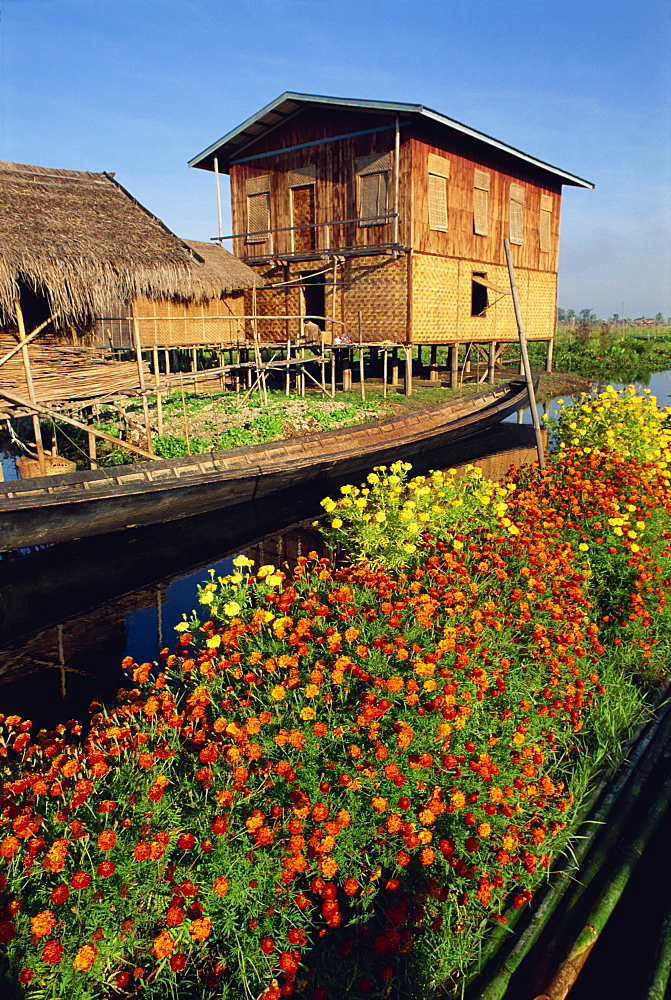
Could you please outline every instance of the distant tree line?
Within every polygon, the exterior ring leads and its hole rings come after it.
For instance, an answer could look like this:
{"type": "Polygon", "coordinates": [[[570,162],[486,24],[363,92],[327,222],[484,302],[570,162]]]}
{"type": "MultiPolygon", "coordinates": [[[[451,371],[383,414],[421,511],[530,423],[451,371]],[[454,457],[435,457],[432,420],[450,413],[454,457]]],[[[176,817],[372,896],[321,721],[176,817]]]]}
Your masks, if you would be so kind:
{"type": "Polygon", "coordinates": [[[637,324],[649,326],[656,325],[671,325],[671,316],[665,320],[663,314],[659,311],[654,318],[639,317],[634,319],[627,317],[621,317],[616,312],[606,320],[598,320],[595,312],[588,308],[583,309],[578,312],[572,309],[557,308],[557,319],[559,323],[574,326],[578,323],[587,324],[599,322],[606,322],[616,325],[626,325],[637,324]]]}

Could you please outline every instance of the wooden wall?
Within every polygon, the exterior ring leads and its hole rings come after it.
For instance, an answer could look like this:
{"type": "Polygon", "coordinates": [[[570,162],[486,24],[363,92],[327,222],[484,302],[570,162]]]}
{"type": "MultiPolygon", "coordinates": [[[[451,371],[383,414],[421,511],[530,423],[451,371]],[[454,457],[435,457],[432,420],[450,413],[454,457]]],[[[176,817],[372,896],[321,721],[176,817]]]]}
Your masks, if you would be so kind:
{"type": "MultiPolygon", "coordinates": [[[[291,199],[291,172],[310,166],[314,168],[316,223],[358,218],[357,182],[355,166],[357,157],[375,154],[391,154],[389,210],[393,212],[393,190],[395,118],[389,115],[364,115],[347,112],[328,113],[308,110],[254,145],[254,152],[260,154],[279,148],[312,142],[325,137],[378,128],[382,131],[296,150],[230,166],[233,232],[248,232],[247,203],[247,182],[255,178],[269,177],[271,229],[292,226],[291,199]]],[[[361,226],[356,223],[333,227],[329,233],[329,246],[371,246],[392,243],[394,232],[391,220],[386,224],[361,226]]],[[[290,253],[293,248],[291,232],[273,234],[272,243],[248,243],[243,239],[235,240],[234,253],[240,257],[290,253]]],[[[409,219],[410,215],[410,162],[403,149],[401,155],[400,243],[407,243],[410,237],[409,219]]],[[[324,230],[317,230],[317,249],[324,248],[324,230]]]]}
{"type": "Polygon", "coordinates": [[[439,146],[437,137],[429,135],[415,136],[409,141],[412,165],[413,246],[416,250],[464,260],[505,264],[503,239],[510,236],[510,186],[512,181],[524,189],[524,246],[512,245],[514,266],[555,273],[558,266],[559,228],[561,201],[560,186],[550,186],[547,177],[542,178],[531,170],[523,172],[519,162],[508,157],[505,164],[483,155],[481,150],[457,150],[443,141],[439,146]],[[448,232],[429,230],[428,189],[428,166],[430,153],[449,161],[448,198],[448,232]],[[490,179],[489,204],[489,234],[485,236],[474,234],[474,177],[476,168],[486,172],[490,179]],[[542,194],[552,199],[550,251],[540,251],[541,199],[542,194]]]}

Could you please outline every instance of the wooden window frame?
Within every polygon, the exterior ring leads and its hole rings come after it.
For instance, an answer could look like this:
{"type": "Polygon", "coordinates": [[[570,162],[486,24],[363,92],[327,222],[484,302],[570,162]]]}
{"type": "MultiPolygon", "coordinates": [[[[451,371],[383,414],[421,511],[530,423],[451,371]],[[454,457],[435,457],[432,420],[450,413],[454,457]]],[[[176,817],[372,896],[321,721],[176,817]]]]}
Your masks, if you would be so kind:
{"type": "Polygon", "coordinates": [[[509,240],[512,245],[524,246],[525,241],[525,189],[521,184],[511,181],[509,193],[509,240]]]}
{"type": "Polygon", "coordinates": [[[551,195],[541,194],[540,201],[539,226],[539,251],[545,253],[550,253],[552,249],[552,224],[553,198],[551,195]]]}
{"type": "Polygon", "coordinates": [[[386,217],[389,213],[389,199],[391,183],[391,153],[384,153],[358,157],[355,162],[357,189],[357,215],[359,227],[380,226],[387,225],[390,220],[386,217]],[[371,191],[365,192],[364,188],[371,188],[375,182],[377,190],[373,196],[376,204],[376,214],[363,214],[371,191]]]}
{"type": "Polygon", "coordinates": [[[270,182],[269,174],[248,178],[246,182],[246,231],[245,244],[264,244],[269,242],[271,238],[269,231],[271,227],[270,182]],[[253,223],[253,213],[260,207],[264,214],[267,225],[263,228],[257,228],[253,223]]]}
{"type": "Polygon", "coordinates": [[[428,227],[430,231],[447,232],[449,228],[449,191],[450,161],[445,157],[429,152],[427,164],[428,173],[427,184],[428,227]]]}
{"type": "Polygon", "coordinates": [[[475,235],[489,237],[489,196],[491,184],[491,177],[489,173],[476,168],[474,174],[473,203],[473,231],[475,235]]]}

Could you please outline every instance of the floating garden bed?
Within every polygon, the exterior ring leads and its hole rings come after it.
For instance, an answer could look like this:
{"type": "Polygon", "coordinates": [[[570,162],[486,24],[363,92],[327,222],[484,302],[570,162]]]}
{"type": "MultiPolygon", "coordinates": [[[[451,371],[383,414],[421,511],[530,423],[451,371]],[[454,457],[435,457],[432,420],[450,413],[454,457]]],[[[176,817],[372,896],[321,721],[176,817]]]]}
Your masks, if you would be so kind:
{"type": "MultiPolygon", "coordinates": [[[[476,469],[459,481],[448,472],[409,480],[409,467],[399,462],[325,500],[328,538],[346,555],[339,565],[308,555],[290,578],[274,566],[255,567],[241,555],[232,575],[203,583],[198,610],[178,626],[178,648],[161,650],[159,665],[125,663],[130,683],[113,711],[94,705],[91,719],[39,733],[18,716],[0,718],[4,779],[0,819],[0,940],[5,951],[7,990],[31,1000],[146,998],[261,998],[456,998],[511,932],[517,914],[551,894],[542,888],[574,838],[606,772],[622,757],[621,743],[654,712],[668,663],[671,513],[665,416],[648,398],[611,392],[563,411],[554,429],[556,459],[545,469],[512,470],[504,483],[486,482],[476,469]],[[617,442],[633,441],[631,453],[610,451],[607,435],[615,419],[624,425],[617,442]]],[[[500,978],[487,995],[503,996],[500,978]]]]}

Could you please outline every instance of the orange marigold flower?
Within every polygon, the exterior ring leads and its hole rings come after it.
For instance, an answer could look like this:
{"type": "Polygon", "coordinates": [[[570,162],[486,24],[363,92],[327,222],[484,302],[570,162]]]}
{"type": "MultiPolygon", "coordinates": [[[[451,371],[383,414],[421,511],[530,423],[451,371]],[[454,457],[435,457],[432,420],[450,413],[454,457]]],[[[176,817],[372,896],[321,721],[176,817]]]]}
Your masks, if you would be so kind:
{"type": "Polygon", "coordinates": [[[229,890],[229,880],[224,876],[220,876],[215,879],[213,886],[213,890],[217,895],[222,896],[226,895],[229,890]]]}
{"type": "Polygon", "coordinates": [[[260,950],[265,954],[270,954],[275,948],[275,944],[274,940],[270,937],[266,936],[261,939],[260,946],[260,950]]]}
{"type": "Polygon", "coordinates": [[[117,835],[115,831],[111,829],[106,829],[98,835],[97,841],[99,849],[103,851],[108,851],[113,849],[117,840],[117,835]]]}
{"type": "Polygon", "coordinates": [[[338,870],[338,864],[332,857],[327,857],[322,859],[319,866],[322,874],[326,878],[332,878],[338,870]]]}
{"type": "Polygon", "coordinates": [[[348,877],[343,884],[343,890],[347,896],[354,896],[359,889],[359,884],[356,878],[348,877]]]}
{"type": "Polygon", "coordinates": [[[177,844],[180,850],[186,850],[191,848],[195,843],[195,837],[192,833],[188,832],[180,834],[177,840],[177,844]]]}
{"type": "Polygon", "coordinates": [[[459,809],[464,807],[466,803],[466,798],[463,792],[459,790],[455,790],[451,793],[450,798],[452,803],[455,808],[459,809]]]}
{"type": "Polygon", "coordinates": [[[9,859],[15,855],[20,849],[20,840],[15,836],[11,835],[4,838],[2,842],[0,842],[0,857],[7,859],[9,859]]]}
{"type": "Polygon", "coordinates": [[[132,855],[135,860],[142,861],[152,856],[152,845],[144,841],[140,841],[133,850],[132,855]]]}
{"type": "Polygon", "coordinates": [[[93,944],[85,944],[79,948],[71,964],[79,971],[87,971],[94,963],[98,953],[98,949],[93,944]]]}
{"type": "Polygon", "coordinates": [[[320,822],[326,819],[329,811],[327,806],[323,803],[317,803],[312,810],[312,817],[316,822],[320,822]]]}
{"type": "Polygon", "coordinates": [[[254,810],[245,822],[245,825],[250,833],[263,825],[265,817],[264,813],[260,810],[254,810]]]}
{"type": "Polygon", "coordinates": [[[169,964],[172,970],[176,972],[182,971],[186,965],[186,956],[182,953],[176,953],[169,958],[169,964]]]}
{"type": "Polygon", "coordinates": [[[147,769],[153,766],[155,762],[153,755],[149,753],[143,753],[139,755],[137,763],[139,767],[147,769]]]}
{"type": "Polygon", "coordinates": [[[163,930],[155,939],[152,946],[153,953],[159,961],[167,957],[173,950],[175,946],[175,942],[170,933],[166,930],[163,930]]]}
{"type": "Polygon", "coordinates": [[[424,847],[420,852],[420,860],[423,865],[428,865],[432,864],[435,858],[435,854],[434,850],[430,847],[424,847]]]}
{"type": "Polygon", "coordinates": [[[382,813],[387,809],[388,805],[388,801],[386,798],[379,796],[375,796],[371,801],[372,806],[374,811],[382,813]]]}
{"type": "Polygon", "coordinates": [[[208,917],[203,917],[195,920],[190,924],[189,932],[195,940],[205,940],[210,934],[212,932],[213,926],[212,920],[208,917]]]}
{"type": "Polygon", "coordinates": [[[106,878],[111,876],[114,872],[116,870],[113,862],[107,860],[98,864],[97,869],[97,874],[102,878],[106,878]]]}
{"type": "Polygon", "coordinates": [[[30,919],[30,931],[37,937],[48,937],[56,925],[56,919],[53,910],[42,910],[30,919]]]}
{"type": "Polygon", "coordinates": [[[25,985],[31,982],[34,976],[34,969],[27,967],[23,968],[19,974],[19,982],[25,985]]]}

